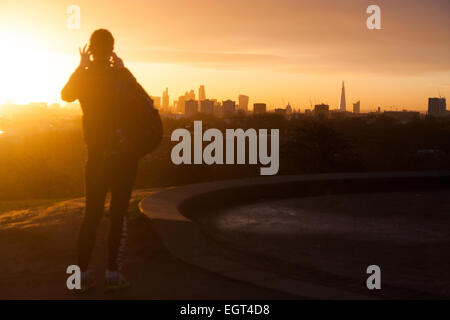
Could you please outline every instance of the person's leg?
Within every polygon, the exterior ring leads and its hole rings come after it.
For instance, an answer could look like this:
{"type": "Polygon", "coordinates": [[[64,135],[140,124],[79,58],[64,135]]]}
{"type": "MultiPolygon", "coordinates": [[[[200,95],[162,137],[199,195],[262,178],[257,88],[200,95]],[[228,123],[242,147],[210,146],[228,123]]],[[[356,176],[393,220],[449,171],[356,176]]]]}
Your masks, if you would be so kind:
{"type": "Polygon", "coordinates": [[[103,214],[105,200],[108,186],[106,178],[103,171],[103,160],[101,154],[97,154],[93,152],[89,152],[88,159],[85,170],[85,186],[86,200],[85,213],[79,233],[78,242],[78,265],[82,271],[86,271],[87,269],[95,242],[97,230],[103,214]]]}
{"type": "Polygon", "coordinates": [[[128,208],[132,190],[136,176],[138,161],[137,159],[120,159],[113,164],[114,169],[112,174],[111,189],[110,220],[110,227],[108,249],[108,271],[120,271],[122,264],[124,251],[126,242],[127,224],[127,218],[128,208]]]}

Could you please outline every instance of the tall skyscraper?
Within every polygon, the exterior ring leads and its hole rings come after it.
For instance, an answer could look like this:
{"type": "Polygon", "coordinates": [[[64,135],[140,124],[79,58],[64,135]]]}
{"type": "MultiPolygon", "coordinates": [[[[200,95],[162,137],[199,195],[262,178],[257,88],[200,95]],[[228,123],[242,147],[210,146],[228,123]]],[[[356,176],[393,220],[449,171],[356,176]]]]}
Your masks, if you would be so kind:
{"type": "Polygon", "coordinates": [[[207,100],[206,99],[205,89],[204,85],[201,85],[199,88],[199,101],[207,100]]]}
{"type": "Polygon", "coordinates": [[[169,107],[169,98],[168,89],[167,87],[163,93],[162,98],[162,107],[164,111],[168,111],[169,107]]]}
{"type": "Polygon", "coordinates": [[[428,113],[429,115],[438,116],[444,115],[446,112],[446,99],[444,98],[429,98],[428,103],[428,113]]]}
{"type": "Polygon", "coordinates": [[[248,111],[248,107],[249,97],[245,95],[239,95],[239,109],[244,111],[246,112],[248,111]]]}
{"type": "Polygon", "coordinates": [[[341,112],[345,112],[346,110],[346,104],[345,89],[344,82],[343,80],[342,85],[341,97],[340,104],[340,110],[341,112]]]}
{"type": "Polygon", "coordinates": [[[358,114],[360,113],[360,101],[357,101],[357,102],[353,104],[353,113],[358,114]]]}

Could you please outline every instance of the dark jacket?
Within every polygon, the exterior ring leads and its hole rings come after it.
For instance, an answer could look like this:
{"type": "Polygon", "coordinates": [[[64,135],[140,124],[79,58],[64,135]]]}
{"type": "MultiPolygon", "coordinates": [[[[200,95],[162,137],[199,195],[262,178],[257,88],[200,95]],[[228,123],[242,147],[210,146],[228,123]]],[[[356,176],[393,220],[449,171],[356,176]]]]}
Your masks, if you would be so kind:
{"type": "Polygon", "coordinates": [[[62,101],[72,102],[78,99],[81,105],[83,113],[83,124],[84,138],[89,150],[93,148],[100,150],[107,148],[110,144],[111,137],[121,117],[120,112],[118,94],[120,90],[119,86],[126,80],[130,83],[137,83],[135,78],[128,69],[124,68],[118,70],[111,67],[97,64],[93,61],[88,68],[77,68],[61,92],[62,101]]]}

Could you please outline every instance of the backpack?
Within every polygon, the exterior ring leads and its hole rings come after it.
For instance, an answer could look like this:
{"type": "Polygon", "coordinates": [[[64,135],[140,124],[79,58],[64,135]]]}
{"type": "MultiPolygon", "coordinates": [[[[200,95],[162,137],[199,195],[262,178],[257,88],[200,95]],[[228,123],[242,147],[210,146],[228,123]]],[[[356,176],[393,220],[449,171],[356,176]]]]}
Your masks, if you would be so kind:
{"type": "Polygon", "coordinates": [[[138,158],[146,155],[154,150],[161,143],[163,132],[161,119],[158,110],[154,108],[153,101],[147,93],[134,77],[128,69],[124,68],[116,71],[118,76],[116,80],[114,88],[116,89],[115,96],[116,100],[115,107],[115,123],[113,136],[113,140],[115,147],[120,154],[138,158]]]}

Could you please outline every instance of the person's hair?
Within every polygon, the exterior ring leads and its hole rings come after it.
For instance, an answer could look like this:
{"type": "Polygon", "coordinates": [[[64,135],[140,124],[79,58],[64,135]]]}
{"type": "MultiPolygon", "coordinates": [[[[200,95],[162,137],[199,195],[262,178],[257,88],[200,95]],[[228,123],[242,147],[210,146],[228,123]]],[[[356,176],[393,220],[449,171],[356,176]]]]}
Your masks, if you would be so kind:
{"type": "Polygon", "coordinates": [[[114,40],[113,36],[109,30],[103,29],[98,29],[93,32],[90,38],[90,50],[93,55],[98,57],[102,57],[110,55],[113,51],[114,47],[114,40]]]}

